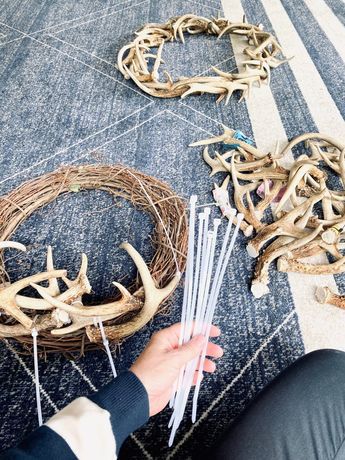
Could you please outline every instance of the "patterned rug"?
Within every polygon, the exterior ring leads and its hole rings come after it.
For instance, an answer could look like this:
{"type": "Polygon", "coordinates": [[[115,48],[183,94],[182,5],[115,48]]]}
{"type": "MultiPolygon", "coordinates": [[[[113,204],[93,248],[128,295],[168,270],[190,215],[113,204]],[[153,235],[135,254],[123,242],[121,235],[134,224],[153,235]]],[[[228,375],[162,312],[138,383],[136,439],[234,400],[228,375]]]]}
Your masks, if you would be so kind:
{"type": "MultiPolygon", "coordinates": [[[[0,5],[0,130],[0,195],[4,194],[20,183],[64,164],[79,163],[125,163],[168,182],[181,196],[198,195],[200,202],[210,202],[213,182],[201,157],[201,149],[188,147],[190,142],[222,132],[222,124],[239,129],[255,139],[257,146],[265,151],[273,150],[277,139],[283,145],[292,137],[304,132],[319,131],[344,140],[345,6],[340,0],[210,0],[126,0],[35,1],[1,0],[0,5]],[[234,96],[228,105],[215,105],[213,96],[191,97],[184,100],[160,100],[149,97],[123,78],[114,65],[117,52],[131,37],[133,31],[146,22],[164,22],[168,17],[190,12],[209,17],[220,13],[234,21],[240,21],[245,13],[249,22],[261,23],[277,37],[291,61],[272,72],[271,86],[253,90],[250,101],[240,103],[234,96]]],[[[245,237],[238,241],[215,318],[223,333],[218,342],[226,349],[215,374],[206,378],[202,388],[198,421],[193,426],[186,416],[171,450],[167,446],[169,410],[165,410],[127,440],[120,455],[124,459],[177,459],[196,458],[216,441],[229,424],[267,383],[304,352],[323,347],[334,347],[345,350],[343,311],[314,302],[314,287],[321,283],[345,292],[345,277],[339,276],[309,277],[272,271],[271,293],[259,300],[253,299],[249,287],[255,261],[245,252],[245,237]]],[[[12,280],[43,270],[47,244],[53,245],[56,267],[67,268],[72,275],[77,271],[81,252],[88,253],[94,300],[101,300],[112,294],[111,282],[127,276],[127,282],[135,275],[134,266],[118,247],[121,241],[128,240],[148,259],[152,253],[150,242],[151,225],[148,217],[124,202],[116,202],[105,193],[94,191],[64,197],[30,217],[16,232],[15,239],[30,247],[24,256],[8,250],[6,265],[12,280]]],[[[0,451],[13,445],[37,427],[32,358],[18,355],[16,343],[5,341],[0,344],[0,451]]],[[[74,362],[59,356],[50,356],[40,363],[43,416],[47,419],[77,396],[90,394],[112,379],[106,354],[100,350],[74,362]]],[[[208,73],[212,64],[229,71],[240,63],[242,45],[239,40],[189,37],[184,47],[179,42],[166,46],[165,61],[175,76],[208,73]]],[[[170,305],[169,314],[157,316],[151,323],[113,352],[118,370],[128,368],[154,331],[177,321],[180,317],[181,293],[179,289],[170,305]]]]}

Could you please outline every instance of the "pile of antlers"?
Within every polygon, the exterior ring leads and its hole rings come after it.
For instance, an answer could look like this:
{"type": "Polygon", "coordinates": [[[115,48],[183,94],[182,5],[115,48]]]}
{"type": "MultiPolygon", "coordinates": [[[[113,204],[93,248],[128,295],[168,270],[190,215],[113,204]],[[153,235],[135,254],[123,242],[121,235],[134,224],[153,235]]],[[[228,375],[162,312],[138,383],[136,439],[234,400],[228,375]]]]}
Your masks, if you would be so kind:
{"type": "MultiPolygon", "coordinates": [[[[212,170],[210,176],[222,171],[228,174],[221,186],[215,185],[214,196],[225,217],[229,208],[228,184],[231,178],[233,190],[233,202],[238,211],[246,216],[241,228],[246,236],[256,233],[246,247],[250,256],[258,258],[251,289],[254,296],[259,298],[269,292],[269,270],[271,263],[277,260],[278,271],[287,272],[298,272],[308,274],[335,274],[345,272],[345,256],[341,253],[345,231],[345,144],[325,135],[314,133],[304,134],[293,139],[284,149],[279,152],[279,145],[273,153],[264,153],[257,149],[250,140],[240,132],[225,128],[222,135],[190,144],[194,146],[205,145],[203,157],[212,170]],[[299,155],[288,169],[279,164],[287,152],[302,142],[305,142],[305,153],[299,155]],[[307,262],[301,259],[326,252],[334,261],[328,264],[320,265],[307,262]],[[216,152],[214,158],[209,154],[208,145],[222,142],[223,154],[216,152]],[[330,189],[328,175],[335,172],[336,186],[330,189]],[[265,213],[270,205],[273,214],[265,213]]],[[[345,305],[344,297],[332,294],[326,289],[316,291],[319,301],[345,305]]]]}
{"type": "Polygon", "coordinates": [[[275,37],[268,32],[264,31],[262,25],[253,25],[245,22],[233,23],[223,18],[207,18],[191,14],[187,14],[180,17],[172,17],[165,24],[153,23],[146,24],[136,32],[136,37],[133,42],[123,47],[118,54],[117,67],[127,80],[131,78],[144,92],[156,97],[169,98],[180,96],[184,99],[187,95],[208,93],[218,95],[217,102],[224,100],[227,104],[234,91],[239,91],[242,99],[248,97],[252,86],[255,82],[259,85],[263,82],[270,83],[270,69],[275,68],[288,60],[276,57],[283,52],[275,37]],[[164,62],[162,58],[163,47],[166,42],[177,40],[177,36],[184,44],[184,33],[193,34],[205,34],[214,35],[220,38],[225,35],[235,34],[245,37],[249,46],[245,48],[243,52],[248,59],[243,62],[244,71],[240,73],[227,73],[212,67],[217,76],[181,77],[175,82],[167,70],[162,71],[166,81],[160,81],[159,68],[164,62]],[[152,54],[152,48],[157,48],[156,54],[152,54]]]}

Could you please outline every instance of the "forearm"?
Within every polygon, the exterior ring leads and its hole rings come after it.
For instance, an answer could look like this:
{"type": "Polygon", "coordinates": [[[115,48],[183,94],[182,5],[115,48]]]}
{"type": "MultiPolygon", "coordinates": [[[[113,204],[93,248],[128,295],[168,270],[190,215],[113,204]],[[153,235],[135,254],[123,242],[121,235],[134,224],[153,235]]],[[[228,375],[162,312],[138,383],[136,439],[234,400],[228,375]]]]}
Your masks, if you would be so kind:
{"type": "Polygon", "coordinates": [[[51,418],[48,422],[33,433],[17,447],[6,452],[1,456],[1,460],[7,459],[16,460],[34,458],[39,460],[48,457],[52,460],[57,459],[84,459],[93,458],[115,459],[123,442],[130,433],[137,429],[146,422],[149,416],[149,404],[146,390],[138,378],[132,372],[128,371],[121,374],[98,392],[88,397],[82,397],[75,400],[51,418]]]}

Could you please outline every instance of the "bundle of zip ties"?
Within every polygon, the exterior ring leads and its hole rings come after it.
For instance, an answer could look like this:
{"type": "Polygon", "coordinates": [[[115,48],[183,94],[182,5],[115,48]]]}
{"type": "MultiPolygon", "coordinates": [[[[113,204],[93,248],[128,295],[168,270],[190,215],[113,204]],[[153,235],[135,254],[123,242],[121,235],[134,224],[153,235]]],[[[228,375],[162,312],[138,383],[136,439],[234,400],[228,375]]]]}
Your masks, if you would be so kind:
{"type": "Polygon", "coordinates": [[[172,446],[176,432],[183,418],[195,374],[197,370],[197,379],[193,397],[192,418],[193,424],[196,420],[197,404],[209,336],[216,305],[224,276],[239,229],[243,216],[242,214],[237,214],[237,222],[231,237],[230,236],[236,209],[228,209],[228,223],[217,261],[215,264],[218,229],[221,223],[221,219],[214,219],[212,229],[209,224],[210,208],[206,207],[198,216],[199,223],[197,233],[197,241],[195,241],[196,225],[196,206],[197,196],[193,195],[190,198],[190,210],[187,261],[181,319],[181,328],[179,340],[179,345],[186,343],[195,335],[202,334],[205,338],[205,344],[200,356],[190,362],[181,370],[170,401],[170,407],[174,409],[168,425],[172,428],[168,446],[172,446]]]}

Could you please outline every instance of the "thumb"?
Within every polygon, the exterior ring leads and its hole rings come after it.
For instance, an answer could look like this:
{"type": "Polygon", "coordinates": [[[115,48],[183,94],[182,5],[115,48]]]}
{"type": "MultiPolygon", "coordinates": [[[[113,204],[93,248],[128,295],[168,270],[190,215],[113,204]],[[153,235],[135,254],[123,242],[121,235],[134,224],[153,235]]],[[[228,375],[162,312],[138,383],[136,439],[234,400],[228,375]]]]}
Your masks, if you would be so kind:
{"type": "Polygon", "coordinates": [[[194,358],[196,358],[200,353],[205,343],[205,339],[203,335],[198,335],[194,337],[190,340],[190,341],[183,345],[178,349],[178,355],[180,362],[181,366],[185,364],[194,358]]]}

